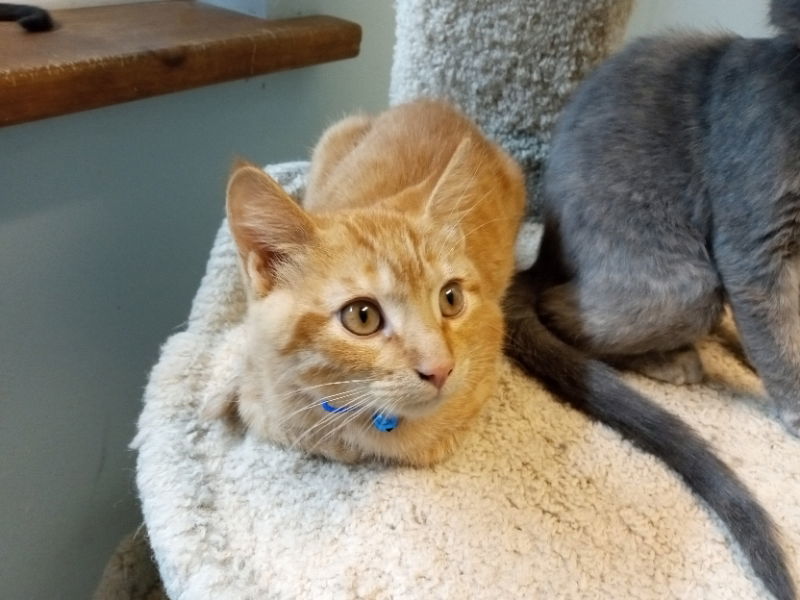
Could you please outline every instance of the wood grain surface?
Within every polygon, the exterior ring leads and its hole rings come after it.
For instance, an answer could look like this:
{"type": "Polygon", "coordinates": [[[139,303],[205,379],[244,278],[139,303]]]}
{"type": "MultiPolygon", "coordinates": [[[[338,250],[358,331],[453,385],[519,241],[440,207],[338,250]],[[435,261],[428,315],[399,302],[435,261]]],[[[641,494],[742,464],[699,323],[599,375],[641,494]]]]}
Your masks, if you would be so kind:
{"type": "Polygon", "coordinates": [[[29,34],[13,22],[0,22],[0,125],[8,125],[191,88],[204,85],[352,57],[358,55],[362,29],[355,23],[331,17],[315,16],[276,20],[264,20],[186,0],[167,1],[51,11],[58,28],[52,32],[29,34]]]}

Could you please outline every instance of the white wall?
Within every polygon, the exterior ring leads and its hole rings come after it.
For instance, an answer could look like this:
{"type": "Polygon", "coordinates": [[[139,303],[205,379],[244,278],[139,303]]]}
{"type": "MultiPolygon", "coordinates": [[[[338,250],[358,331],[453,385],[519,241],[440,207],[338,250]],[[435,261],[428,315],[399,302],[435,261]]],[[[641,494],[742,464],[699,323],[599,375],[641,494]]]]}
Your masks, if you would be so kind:
{"type": "MultiPolygon", "coordinates": [[[[356,59],[236,82],[0,129],[0,598],[12,600],[75,600],[88,597],[116,541],[140,522],[133,484],[134,455],[126,448],[133,435],[147,373],[157,356],[160,343],[183,324],[223,211],[224,182],[231,160],[239,153],[261,164],[305,157],[325,125],[354,109],[381,110],[386,104],[394,25],[390,2],[331,0],[323,4],[325,12],[357,21],[365,28],[361,55],[356,59]]],[[[292,12],[320,8],[311,4],[291,6],[292,12]]]]}
{"type": "Polygon", "coordinates": [[[768,37],[773,35],[773,31],[768,24],[768,0],[636,0],[636,5],[629,24],[628,38],[662,32],[668,28],[683,29],[699,29],[717,31],[733,31],[745,37],[768,37]]]}

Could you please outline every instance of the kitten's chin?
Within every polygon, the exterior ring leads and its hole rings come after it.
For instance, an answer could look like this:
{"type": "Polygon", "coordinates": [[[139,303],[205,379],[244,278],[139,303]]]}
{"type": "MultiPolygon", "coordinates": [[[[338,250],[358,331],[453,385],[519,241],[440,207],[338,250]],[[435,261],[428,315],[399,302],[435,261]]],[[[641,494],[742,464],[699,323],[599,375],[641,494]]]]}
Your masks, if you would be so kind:
{"type": "Polygon", "coordinates": [[[413,402],[405,402],[395,408],[396,416],[413,419],[430,416],[440,409],[449,394],[443,394],[441,393],[431,398],[423,399],[413,402]]]}

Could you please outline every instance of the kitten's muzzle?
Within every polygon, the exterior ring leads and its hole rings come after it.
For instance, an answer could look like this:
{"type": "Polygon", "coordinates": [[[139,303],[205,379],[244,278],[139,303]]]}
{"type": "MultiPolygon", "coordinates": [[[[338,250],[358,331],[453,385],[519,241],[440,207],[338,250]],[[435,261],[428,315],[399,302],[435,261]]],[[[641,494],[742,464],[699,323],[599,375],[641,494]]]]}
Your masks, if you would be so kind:
{"type": "Polygon", "coordinates": [[[448,360],[423,369],[416,369],[419,378],[432,384],[440,391],[453,371],[454,365],[453,360],[448,360]]]}

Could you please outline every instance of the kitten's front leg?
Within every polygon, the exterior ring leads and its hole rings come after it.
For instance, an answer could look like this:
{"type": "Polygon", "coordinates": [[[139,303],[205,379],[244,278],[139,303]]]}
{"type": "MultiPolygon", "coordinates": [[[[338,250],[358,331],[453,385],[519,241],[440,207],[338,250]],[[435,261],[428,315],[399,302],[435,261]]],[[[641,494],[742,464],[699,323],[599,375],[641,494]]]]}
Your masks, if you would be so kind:
{"type": "Polygon", "coordinates": [[[769,394],[776,404],[780,418],[791,433],[800,437],[800,271],[798,258],[785,259],[762,248],[746,257],[728,254],[725,261],[720,261],[720,270],[746,354],[762,379],[769,394]]]}

